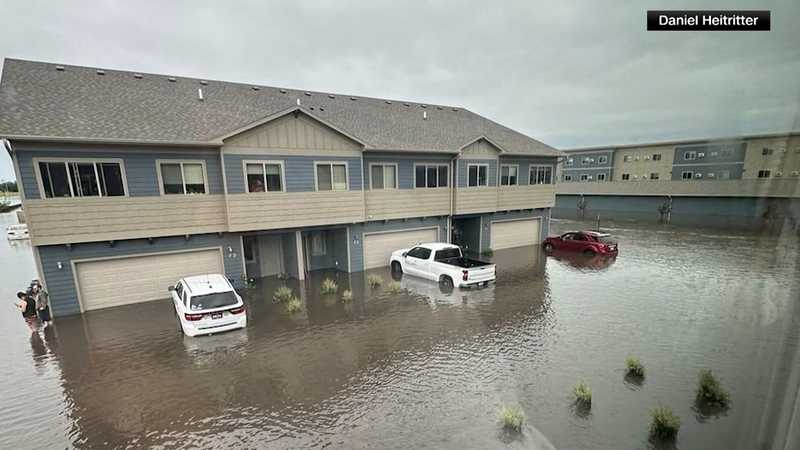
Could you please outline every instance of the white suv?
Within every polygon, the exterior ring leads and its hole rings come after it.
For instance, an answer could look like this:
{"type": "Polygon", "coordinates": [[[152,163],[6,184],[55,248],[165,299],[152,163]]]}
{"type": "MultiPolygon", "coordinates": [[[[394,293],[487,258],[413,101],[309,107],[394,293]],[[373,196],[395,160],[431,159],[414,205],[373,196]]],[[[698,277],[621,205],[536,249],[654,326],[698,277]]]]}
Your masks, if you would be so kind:
{"type": "Polygon", "coordinates": [[[242,300],[226,277],[219,274],[210,274],[183,278],[169,288],[174,305],[179,330],[189,336],[209,334],[246,327],[247,320],[245,306],[242,300]]]}

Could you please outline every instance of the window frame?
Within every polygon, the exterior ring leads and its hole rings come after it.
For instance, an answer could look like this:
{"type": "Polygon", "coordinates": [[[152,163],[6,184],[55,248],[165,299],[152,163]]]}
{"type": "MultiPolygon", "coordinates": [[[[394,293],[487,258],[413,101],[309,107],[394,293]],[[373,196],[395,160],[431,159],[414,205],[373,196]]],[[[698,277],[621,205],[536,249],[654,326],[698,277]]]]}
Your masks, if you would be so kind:
{"type": "Polygon", "coordinates": [[[99,158],[79,157],[75,158],[65,157],[33,157],[32,162],[34,168],[40,199],[47,200],[85,198],[118,198],[129,197],[130,193],[127,178],[124,161],[122,158],[99,158]],[[60,163],[64,164],[67,171],[67,178],[71,195],[68,197],[46,197],[40,167],[40,163],[60,163]],[[67,166],[70,163],[92,163],[95,168],[95,175],[99,196],[76,196],[69,169],[67,166]],[[98,173],[96,164],[106,164],[104,163],[119,164],[124,193],[122,196],[114,196],[102,195],[102,190],[100,184],[100,178],[98,173]]]}
{"type": "Polygon", "coordinates": [[[607,164],[608,162],[608,156],[606,155],[599,155],[597,158],[597,164],[607,164]]]}
{"type": "Polygon", "coordinates": [[[468,163],[466,173],[466,187],[471,188],[490,187],[489,176],[489,163],[468,163]],[[479,175],[480,170],[478,168],[476,183],[479,183],[474,186],[470,186],[469,181],[469,173],[471,167],[486,167],[486,184],[484,185],[479,184],[480,178],[480,173],[479,175]]]}
{"type": "Polygon", "coordinates": [[[652,153],[651,160],[654,161],[661,161],[662,159],[662,154],[660,153],[654,153],[653,155],[652,153]]]}
{"type": "Polygon", "coordinates": [[[314,161],[314,183],[316,192],[343,192],[350,191],[349,172],[349,161],[314,161]],[[331,190],[320,190],[319,187],[318,170],[318,166],[324,166],[326,165],[331,166],[331,190]],[[345,182],[346,186],[345,189],[334,189],[333,176],[333,165],[344,165],[345,169],[345,182]]]}
{"type": "Polygon", "coordinates": [[[682,171],[681,174],[681,180],[686,181],[693,180],[694,178],[694,171],[682,171]],[[687,177],[686,175],[688,174],[689,176],[687,177]]]}
{"type": "Polygon", "coordinates": [[[599,182],[604,181],[602,182],[606,181],[607,176],[605,172],[601,172],[596,174],[595,181],[599,182]],[[602,175],[602,180],[601,178],[602,175]]]}
{"type": "Polygon", "coordinates": [[[630,181],[630,173],[622,173],[621,176],[621,181],[630,181]]]}
{"type": "Polygon", "coordinates": [[[572,167],[574,164],[574,157],[568,157],[565,161],[565,167],[572,167]]]}
{"type": "Polygon", "coordinates": [[[369,190],[395,190],[399,189],[399,164],[396,162],[370,162],[368,166],[369,190]],[[385,185],[385,173],[384,176],[384,187],[378,188],[373,187],[372,172],[373,166],[380,166],[382,167],[393,166],[395,170],[395,178],[394,187],[388,188],[385,185]]]}
{"type": "MultiPolygon", "coordinates": [[[[499,180],[500,186],[520,186],[520,173],[519,164],[500,164],[500,176],[499,180]],[[505,166],[509,168],[514,167],[516,170],[516,182],[513,184],[503,184],[502,181],[503,176],[502,171],[505,166]]],[[[487,177],[487,183],[488,181],[488,175],[487,177]]],[[[510,173],[509,176],[510,179],[510,173]]]]}
{"type": "Polygon", "coordinates": [[[693,150],[685,150],[683,156],[683,160],[688,161],[693,161],[698,159],[697,153],[699,153],[697,151],[693,150]],[[688,155],[692,155],[691,159],[688,155]]]}
{"type": "Polygon", "coordinates": [[[660,173],[658,172],[651,172],[650,175],[649,179],[654,181],[659,180],[660,180],[660,173]]]}
{"type": "Polygon", "coordinates": [[[245,193],[254,194],[263,194],[283,192],[287,192],[285,174],[285,166],[283,160],[242,160],[242,167],[244,179],[245,193]],[[264,171],[264,185],[265,191],[261,192],[250,192],[249,187],[247,169],[247,164],[261,164],[264,171]],[[280,166],[281,186],[281,190],[277,191],[271,191],[267,190],[265,165],[272,164],[280,166]]]}
{"type": "Polygon", "coordinates": [[[579,182],[585,182],[589,181],[589,174],[580,174],[579,182]]]}
{"type": "MultiPolygon", "coordinates": [[[[413,168],[414,173],[413,178],[413,185],[414,189],[432,189],[445,188],[449,187],[451,182],[450,173],[450,165],[446,163],[440,163],[414,163],[413,168]],[[432,166],[437,167],[437,187],[433,188],[427,186],[427,169],[432,166]],[[438,186],[438,182],[439,168],[444,167],[448,170],[447,182],[447,186],[438,186]],[[421,167],[419,166],[425,167],[425,172],[426,176],[424,186],[419,188],[417,185],[417,167],[421,167]]],[[[487,172],[487,178],[488,176],[488,170],[487,172]]]]}
{"type": "Polygon", "coordinates": [[[208,172],[205,160],[195,159],[158,159],[155,161],[156,167],[159,190],[161,196],[184,195],[209,195],[210,193],[208,181],[208,172]],[[181,173],[183,188],[183,194],[165,194],[161,166],[163,164],[179,164],[181,168],[181,173]],[[200,164],[202,167],[204,179],[204,193],[186,193],[186,187],[185,176],[183,168],[184,164],[200,164]]]}
{"type": "Polygon", "coordinates": [[[571,182],[572,180],[572,175],[568,174],[564,174],[563,177],[563,181],[566,182],[571,182]]]}
{"type": "Polygon", "coordinates": [[[759,169],[757,173],[757,178],[760,179],[764,179],[771,178],[772,176],[771,169],[759,169]]]}
{"type": "Polygon", "coordinates": [[[530,164],[528,174],[528,186],[543,186],[555,184],[555,167],[551,165],[545,164],[530,164]],[[539,167],[550,168],[550,183],[539,183],[537,182],[531,183],[531,176],[534,170],[538,170],[539,167]]]}

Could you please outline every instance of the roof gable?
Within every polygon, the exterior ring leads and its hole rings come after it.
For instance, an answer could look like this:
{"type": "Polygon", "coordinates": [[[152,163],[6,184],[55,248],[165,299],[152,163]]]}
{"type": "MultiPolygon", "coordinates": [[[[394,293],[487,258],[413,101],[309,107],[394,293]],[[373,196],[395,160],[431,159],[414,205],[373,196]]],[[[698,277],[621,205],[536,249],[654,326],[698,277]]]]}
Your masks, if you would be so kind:
{"type": "Polygon", "coordinates": [[[502,148],[484,136],[481,136],[471,141],[460,149],[460,153],[465,157],[485,157],[493,158],[504,152],[502,148]]]}

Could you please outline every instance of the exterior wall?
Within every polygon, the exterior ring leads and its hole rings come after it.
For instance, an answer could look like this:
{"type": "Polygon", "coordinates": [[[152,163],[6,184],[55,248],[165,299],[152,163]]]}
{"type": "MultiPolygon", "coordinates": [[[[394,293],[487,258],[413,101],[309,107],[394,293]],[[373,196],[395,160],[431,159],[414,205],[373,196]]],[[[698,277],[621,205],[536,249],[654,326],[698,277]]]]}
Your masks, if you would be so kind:
{"type": "Polygon", "coordinates": [[[588,183],[565,183],[557,186],[557,195],[600,195],[654,196],[735,197],[800,197],[800,178],[785,178],[781,179],[768,179],[720,180],[712,182],[654,181],[636,183],[632,182],[588,183]]]}
{"type": "Polygon", "coordinates": [[[724,181],[726,179],[724,173],[727,173],[730,180],[737,180],[742,179],[743,169],[743,164],[739,163],[709,163],[705,164],[685,164],[673,166],[671,180],[676,181],[689,182],[690,180],[683,180],[683,172],[692,171],[692,180],[700,182],[705,181],[713,181],[720,180],[724,181]]]}
{"type": "Polygon", "coordinates": [[[744,169],[743,178],[757,178],[760,170],[770,170],[770,177],[777,177],[779,172],[783,178],[800,177],[800,135],[799,136],[785,137],[748,140],[747,145],[747,150],[744,162],[744,169]],[[773,150],[771,155],[762,155],[765,148],[773,150]]]}
{"type": "MultiPolygon", "coordinates": [[[[360,158],[332,156],[322,154],[315,156],[295,156],[276,153],[258,153],[254,152],[247,154],[225,154],[225,171],[229,194],[239,194],[246,193],[244,166],[243,161],[257,161],[261,160],[278,161],[283,163],[284,171],[285,191],[290,192],[314,192],[316,188],[315,162],[346,162],[348,166],[348,182],[351,191],[360,191],[362,186],[361,169],[361,162],[360,158]]],[[[271,195],[276,193],[256,193],[262,195],[271,195]]]]}
{"type": "Polygon", "coordinates": [[[519,168],[519,186],[529,185],[530,169],[530,165],[548,165],[553,166],[553,173],[554,181],[556,176],[555,174],[557,162],[557,158],[537,157],[507,156],[504,155],[499,158],[499,165],[517,165],[519,168]]]}
{"type": "Polygon", "coordinates": [[[145,239],[118,241],[113,247],[104,242],[73,244],[70,249],[63,245],[46,245],[37,247],[41,261],[41,267],[50,297],[53,314],[57,316],[79,313],[80,309],[71,262],[77,260],[106,257],[128,256],[142,254],[219,247],[223,247],[225,274],[233,280],[236,287],[240,286],[243,273],[243,259],[239,235],[227,233],[220,236],[216,234],[193,235],[188,240],[183,237],[176,237],[155,239],[152,244],[145,239]],[[60,261],[61,269],[57,268],[60,261]],[[229,246],[233,251],[229,252],[229,246]]]}
{"type": "Polygon", "coordinates": [[[480,252],[484,252],[490,250],[491,236],[491,223],[494,221],[530,218],[541,218],[540,240],[542,240],[548,235],[549,231],[550,210],[546,208],[542,208],[531,211],[515,211],[504,213],[492,213],[476,215],[468,215],[464,217],[480,216],[481,220],[481,233],[480,244],[481,248],[480,252]]]}
{"type": "Polygon", "coordinates": [[[569,152],[563,166],[565,170],[602,169],[611,168],[613,164],[615,150],[610,148],[590,151],[581,151],[569,152]],[[601,157],[606,157],[605,162],[601,162],[601,157]]]}
{"type": "Polygon", "coordinates": [[[499,159],[458,159],[456,163],[456,171],[457,181],[456,186],[459,188],[468,188],[468,166],[471,164],[480,164],[488,166],[487,173],[487,181],[489,187],[497,187],[498,169],[498,163],[499,159]]]}
{"type": "Polygon", "coordinates": [[[622,181],[623,174],[629,174],[629,181],[641,181],[643,176],[645,180],[650,180],[650,174],[657,173],[660,180],[669,180],[671,177],[674,153],[673,146],[642,146],[642,147],[619,149],[616,150],[614,160],[613,176],[610,181],[622,181]],[[660,155],[661,159],[657,161],[653,159],[654,155],[660,155]],[[624,161],[627,156],[630,161],[624,161]]]}
{"type": "Polygon", "coordinates": [[[356,191],[299,192],[231,194],[228,198],[229,231],[248,231],[269,230],[362,222],[364,218],[364,193],[360,189],[356,191]]]}
{"type": "Polygon", "coordinates": [[[225,146],[229,148],[262,148],[330,151],[360,151],[361,145],[347,137],[312,118],[302,113],[288,114],[262,125],[246,131],[225,140],[225,146]]]}
{"type": "Polygon", "coordinates": [[[677,165],[705,163],[712,164],[735,163],[743,162],[745,157],[746,143],[742,141],[732,141],[734,142],[716,143],[708,143],[688,144],[675,146],[674,151],[673,164],[677,165]],[[696,159],[686,159],[686,152],[693,151],[697,153],[696,159]]]}
{"type": "Polygon", "coordinates": [[[591,177],[590,179],[583,182],[596,182],[601,181],[597,178],[599,174],[605,174],[606,177],[605,181],[611,181],[613,176],[611,168],[599,168],[571,169],[563,168],[560,173],[562,173],[557,181],[566,183],[573,182],[581,182],[581,176],[584,175],[591,177]],[[565,179],[566,176],[571,176],[570,180],[565,179]]]}
{"type": "Polygon", "coordinates": [[[398,188],[402,190],[409,190],[415,188],[415,165],[427,163],[445,164],[449,166],[452,160],[449,156],[417,154],[378,152],[365,152],[363,159],[364,163],[363,172],[364,185],[366,190],[371,190],[370,180],[369,165],[377,163],[396,164],[398,168],[398,188]]]}
{"type": "Polygon", "coordinates": [[[436,217],[427,217],[418,219],[383,221],[378,221],[355,224],[350,226],[350,238],[351,272],[364,271],[363,237],[365,233],[370,233],[390,231],[397,231],[431,227],[435,226],[439,227],[439,241],[445,242],[449,242],[447,219],[436,217]]]}
{"type": "Polygon", "coordinates": [[[461,153],[465,158],[490,159],[496,159],[500,152],[500,150],[485,139],[480,139],[463,148],[461,153]]]}

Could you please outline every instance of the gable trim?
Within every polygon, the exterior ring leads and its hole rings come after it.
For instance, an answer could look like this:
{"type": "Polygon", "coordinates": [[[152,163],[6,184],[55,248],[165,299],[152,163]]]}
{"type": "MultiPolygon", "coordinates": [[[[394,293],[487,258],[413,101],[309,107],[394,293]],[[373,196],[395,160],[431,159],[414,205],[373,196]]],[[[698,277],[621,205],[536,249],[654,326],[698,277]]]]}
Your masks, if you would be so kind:
{"type": "Polygon", "coordinates": [[[458,149],[459,154],[463,153],[464,149],[479,141],[484,140],[494,147],[501,153],[508,153],[504,148],[495,142],[484,135],[482,135],[468,142],[462,146],[458,149]]]}

